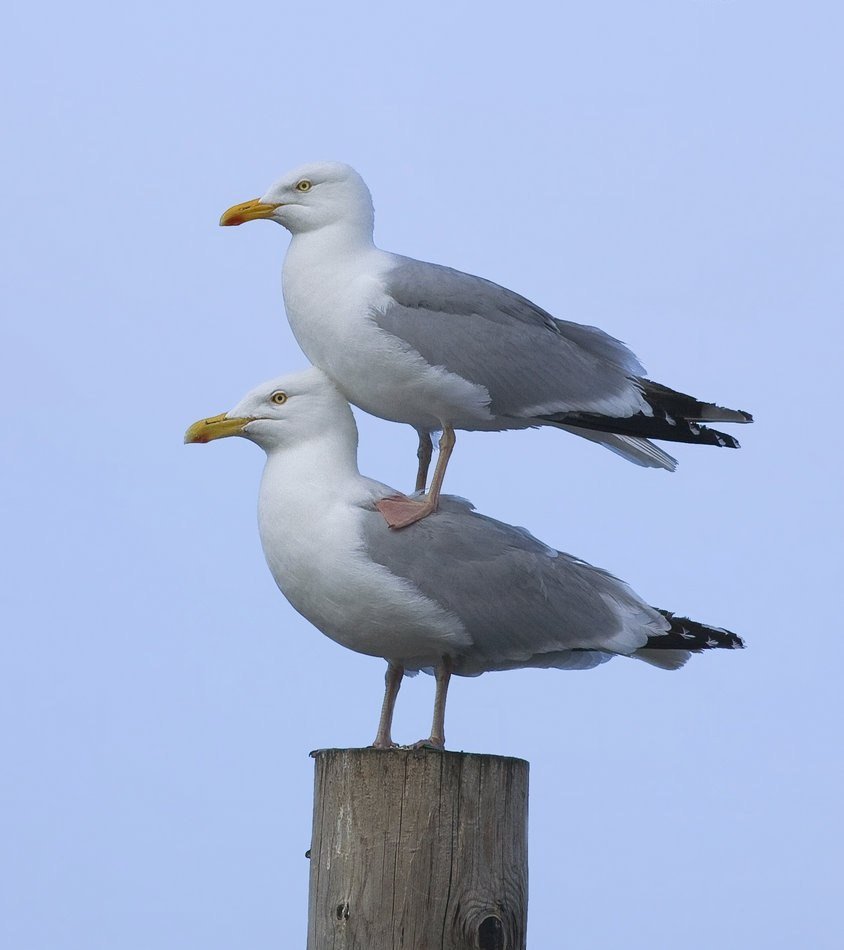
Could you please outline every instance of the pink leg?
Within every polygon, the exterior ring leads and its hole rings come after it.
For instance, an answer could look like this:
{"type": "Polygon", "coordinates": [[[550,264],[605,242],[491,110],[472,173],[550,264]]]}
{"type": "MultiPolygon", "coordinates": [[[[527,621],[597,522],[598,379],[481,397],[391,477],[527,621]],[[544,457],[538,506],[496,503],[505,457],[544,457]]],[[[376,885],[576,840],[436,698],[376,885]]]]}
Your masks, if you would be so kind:
{"type": "Polygon", "coordinates": [[[433,718],[431,734],[429,738],[415,743],[414,748],[431,748],[443,751],[445,742],[444,723],[446,702],[449,683],[452,674],[453,664],[449,657],[444,657],[441,665],[437,667],[435,672],[436,684],[436,689],[433,718]]]}
{"type": "Polygon", "coordinates": [[[439,454],[430,488],[423,499],[411,499],[404,496],[394,496],[380,500],[376,506],[391,528],[398,529],[406,527],[424,518],[436,510],[447,466],[456,441],[454,430],[448,426],[444,426],[439,445],[439,454]]]}
{"type": "Polygon", "coordinates": [[[385,691],[377,734],[372,747],[378,749],[386,749],[395,748],[396,744],[391,740],[391,727],[395,704],[404,673],[404,667],[389,663],[385,676],[385,691]]]}
{"type": "Polygon", "coordinates": [[[419,432],[419,444],[417,452],[418,462],[418,468],[415,489],[416,492],[424,492],[427,482],[427,477],[432,456],[433,448],[431,436],[429,432],[419,432]]]}

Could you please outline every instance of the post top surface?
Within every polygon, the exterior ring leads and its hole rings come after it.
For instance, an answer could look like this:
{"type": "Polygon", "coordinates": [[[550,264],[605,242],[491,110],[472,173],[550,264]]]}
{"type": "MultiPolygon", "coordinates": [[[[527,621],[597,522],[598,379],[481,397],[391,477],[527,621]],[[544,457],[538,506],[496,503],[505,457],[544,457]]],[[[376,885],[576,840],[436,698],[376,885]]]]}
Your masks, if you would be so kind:
{"type": "Polygon", "coordinates": [[[467,759],[517,763],[529,768],[529,761],[517,757],[456,751],[421,748],[402,747],[386,750],[367,747],[357,748],[335,748],[317,749],[310,752],[311,757],[317,759],[323,757],[342,755],[374,756],[410,758],[419,758],[427,756],[441,756],[454,759],[467,759]]]}

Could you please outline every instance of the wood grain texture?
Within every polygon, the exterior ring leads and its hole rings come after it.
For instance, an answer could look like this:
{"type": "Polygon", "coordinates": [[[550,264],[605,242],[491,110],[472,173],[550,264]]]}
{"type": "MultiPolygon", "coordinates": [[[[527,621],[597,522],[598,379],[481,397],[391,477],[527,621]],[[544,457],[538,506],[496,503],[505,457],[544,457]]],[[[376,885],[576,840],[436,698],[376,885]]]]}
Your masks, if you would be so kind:
{"type": "Polygon", "coordinates": [[[528,762],[513,758],[424,750],[353,749],[316,751],[314,808],[307,950],[524,950],[526,941],[528,762]]]}

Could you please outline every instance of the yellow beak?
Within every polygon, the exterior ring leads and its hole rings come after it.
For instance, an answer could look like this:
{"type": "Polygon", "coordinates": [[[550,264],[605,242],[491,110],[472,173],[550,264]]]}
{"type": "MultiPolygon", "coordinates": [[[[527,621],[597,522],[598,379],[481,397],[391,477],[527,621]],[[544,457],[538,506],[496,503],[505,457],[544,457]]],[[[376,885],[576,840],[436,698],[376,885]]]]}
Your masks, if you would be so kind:
{"type": "Polygon", "coordinates": [[[184,439],[185,444],[204,443],[218,439],[241,434],[245,426],[253,420],[245,418],[230,418],[223,412],[222,414],[197,421],[186,431],[184,439]]]}
{"type": "Polygon", "coordinates": [[[258,199],[254,199],[232,206],[224,212],[220,220],[220,226],[236,226],[251,220],[270,217],[279,204],[269,204],[263,203],[258,199]]]}

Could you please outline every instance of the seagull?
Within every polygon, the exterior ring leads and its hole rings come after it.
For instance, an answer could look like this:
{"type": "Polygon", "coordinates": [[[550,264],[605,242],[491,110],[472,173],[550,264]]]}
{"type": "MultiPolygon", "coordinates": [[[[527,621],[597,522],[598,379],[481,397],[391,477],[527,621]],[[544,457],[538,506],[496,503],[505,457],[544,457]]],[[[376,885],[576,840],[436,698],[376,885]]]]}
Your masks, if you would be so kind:
{"type": "MultiPolygon", "coordinates": [[[[360,175],[348,165],[333,162],[304,165],[283,176],[262,197],[230,207],[219,221],[225,227],[263,218],[282,224],[293,235],[283,265],[284,303],[293,333],[310,362],[325,371],[349,402],[378,417],[414,426],[419,438],[416,492],[424,491],[432,455],[432,434],[441,430],[437,463],[427,496],[418,499],[399,495],[380,504],[379,509],[393,528],[405,527],[436,509],[457,429],[495,431],[551,425],[596,442],[641,466],[675,470],[677,461],[649,440],[656,439],[737,448],[735,438],[704,426],[704,422],[751,423],[750,414],[704,402],[647,379],[642,365],[625,345],[597,328],[560,320],[518,294],[480,277],[380,250],[373,243],[374,212],[370,191],[360,175]]],[[[519,182],[508,186],[518,195],[519,182]]]]}
{"type": "Polygon", "coordinates": [[[277,585],[294,608],[328,637],[349,649],[387,660],[386,687],[374,748],[392,748],[392,715],[403,676],[432,671],[437,681],[431,735],[416,745],[444,749],[446,695],[451,675],[475,676],[485,672],[526,668],[589,669],[620,655],[635,657],[667,670],[681,667],[692,653],[712,648],[742,648],[743,642],[736,634],[653,608],[613,575],[542,543],[525,530],[477,513],[468,501],[443,494],[438,511],[404,531],[392,531],[377,509],[382,500],[395,495],[395,489],[359,474],[357,463],[357,429],[349,404],[325,374],[315,368],[272,380],[252,390],[231,411],[195,422],[185,433],[186,443],[203,443],[230,436],[242,436],[263,448],[267,456],[259,494],[259,527],[265,557],[277,585]]]}

